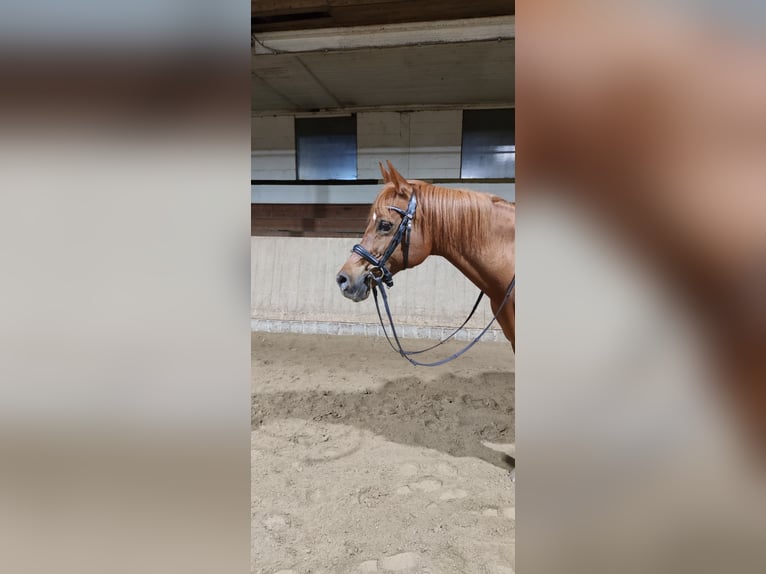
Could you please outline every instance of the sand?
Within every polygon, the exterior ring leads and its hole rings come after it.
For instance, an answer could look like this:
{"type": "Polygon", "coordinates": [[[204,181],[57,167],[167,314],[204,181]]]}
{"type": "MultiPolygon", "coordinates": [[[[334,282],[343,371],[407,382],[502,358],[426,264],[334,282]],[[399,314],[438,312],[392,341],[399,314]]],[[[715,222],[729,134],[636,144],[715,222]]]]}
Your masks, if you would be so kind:
{"type": "MultiPolygon", "coordinates": [[[[515,549],[515,498],[508,457],[484,444],[514,442],[514,359],[509,344],[481,343],[452,364],[436,368],[414,367],[392,352],[383,338],[253,333],[252,340],[252,572],[256,574],[338,574],[368,572],[400,572],[408,574],[496,574],[513,572],[515,549]]],[[[461,347],[461,343],[446,345],[445,355],[461,347]]],[[[425,341],[407,341],[412,347],[425,346],[425,341]]]]}

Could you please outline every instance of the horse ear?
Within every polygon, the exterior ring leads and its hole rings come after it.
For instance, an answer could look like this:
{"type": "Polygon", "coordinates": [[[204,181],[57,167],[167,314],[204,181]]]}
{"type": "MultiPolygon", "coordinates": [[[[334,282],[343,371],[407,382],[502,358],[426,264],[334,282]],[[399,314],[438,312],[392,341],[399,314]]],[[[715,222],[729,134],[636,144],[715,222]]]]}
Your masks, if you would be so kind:
{"type": "Polygon", "coordinates": [[[411,186],[407,180],[395,169],[391,162],[387,160],[387,163],[391,180],[395,185],[397,193],[408,198],[412,191],[411,186]]]}
{"type": "Polygon", "coordinates": [[[388,183],[392,180],[390,174],[386,172],[382,162],[379,162],[379,165],[383,180],[384,183],[388,183]]]}

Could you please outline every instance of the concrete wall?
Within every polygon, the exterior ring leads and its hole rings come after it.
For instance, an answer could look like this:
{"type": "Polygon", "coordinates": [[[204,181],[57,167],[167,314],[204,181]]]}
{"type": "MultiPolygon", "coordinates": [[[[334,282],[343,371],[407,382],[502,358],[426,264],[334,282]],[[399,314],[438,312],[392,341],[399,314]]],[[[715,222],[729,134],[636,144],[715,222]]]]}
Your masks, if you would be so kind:
{"type": "MultiPolygon", "coordinates": [[[[355,303],[343,297],[335,282],[335,275],[347,258],[354,243],[350,239],[324,238],[251,237],[251,310],[253,320],[258,322],[260,331],[269,322],[285,322],[313,324],[334,323],[370,325],[363,334],[376,334],[374,327],[378,322],[372,297],[360,303],[355,303]]],[[[389,291],[392,310],[397,323],[418,327],[457,327],[469,313],[480,291],[445,260],[439,257],[431,257],[418,267],[402,272],[394,277],[394,287],[389,291]]],[[[488,302],[484,301],[469,325],[474,330],[483,328],[492,316],[488,302]]],[[[495,328],[486,340],[504,340],[502,332],[495,328]]],[[[286,330],[283,325],[273,330],[286,330]]],[[[430,336],[421,330],[420,336],[430,336]]]]}

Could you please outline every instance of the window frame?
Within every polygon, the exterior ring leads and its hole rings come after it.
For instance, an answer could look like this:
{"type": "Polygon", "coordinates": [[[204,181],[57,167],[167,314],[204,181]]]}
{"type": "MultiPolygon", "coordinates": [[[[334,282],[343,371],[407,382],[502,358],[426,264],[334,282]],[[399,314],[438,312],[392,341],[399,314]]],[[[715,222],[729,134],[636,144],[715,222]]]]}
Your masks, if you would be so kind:
{"type": "Polygon", "coordinates": [[[515,155],[516,151],[515,136],[515,107],[508,107],[504,108],[492,108],[462,109],[461,126],[460,170],[460,179],[469,181],[478,180],[490,180],[515,181],[515,155]],[[514,153],[514,160],[513,175],[509,176],[503,176],[485,173],[471,177],[467,177],[464,173],[464,163],[466,147],[465,139],[466,137],[466,115],[477,114],[490,114],[493,112],[502,112],[511,113],[513,120],[511,131],[512,143],[506,145],[513,146],[513,151],[508,153],[514,153]]]}
{"type": "Polygon", "coordinates": [[[295,165],[295,172],[296,182],[321,182],[344,181],[344,182],[357,181],[359,173],[358,160],[358,122],[356,113],[350,113],[341,116],[337,115],[298,117],[294,117],[295,165]],[[353,124],[353,131],[343,135],[353,136],[354,166],[354,174],[352,178],[322,177],[301,177],[301,158],[300,145],[301,135],[309,135],[299,133],[299,124],[303,122],[309,122],[317,120],[336,120],[340,118],[348,120],[353,124]]]}

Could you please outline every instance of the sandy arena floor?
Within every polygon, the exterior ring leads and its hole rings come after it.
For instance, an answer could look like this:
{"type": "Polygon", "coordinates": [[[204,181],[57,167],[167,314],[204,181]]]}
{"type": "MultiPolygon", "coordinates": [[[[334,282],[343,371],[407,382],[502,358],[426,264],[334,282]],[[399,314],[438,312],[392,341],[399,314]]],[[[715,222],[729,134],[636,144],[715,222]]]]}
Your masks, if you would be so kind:
{"type": "MultiPolygon", "coordinates": [[[[451,364],[435,368],[413,367],[393,352],[382,338],[252,333],[252,573],[257,574],[338,574],[372,572],[399,572],[409,574],[512,574],[515,554],[515,498],[507,457],[481,443],[509,443],[514,441],[514,359],[509,344],[481,343],[451,364]]],[[[411,347],[426,346],[425,341],[406,341],[411,347]]],[[[462,343],[442,346],[453,353],[462,343]]]]}

